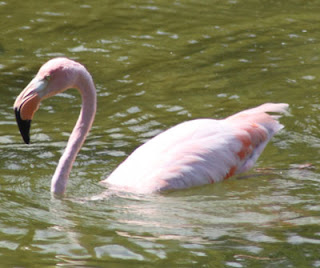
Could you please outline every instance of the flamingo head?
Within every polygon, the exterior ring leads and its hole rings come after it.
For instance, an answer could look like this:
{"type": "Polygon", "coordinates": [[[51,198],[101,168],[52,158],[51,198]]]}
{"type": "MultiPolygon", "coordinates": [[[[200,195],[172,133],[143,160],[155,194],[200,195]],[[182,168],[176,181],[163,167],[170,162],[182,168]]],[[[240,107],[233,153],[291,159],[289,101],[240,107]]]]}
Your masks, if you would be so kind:
{"type": "Polygon", "coordinates": [[[38,109],[41,101],[59,93],[69,88],[74,88],[78,73],[77,68],[84,68],[83,66],[76,62],[66,58],[55,58],[45,63],[40,69],[35,77],[26,87],[15,100],[14,107],[16,119],[20,132],[25,143],[29,144],[30,140],[30,131],[31,121],[35,113],[38,109]]]}

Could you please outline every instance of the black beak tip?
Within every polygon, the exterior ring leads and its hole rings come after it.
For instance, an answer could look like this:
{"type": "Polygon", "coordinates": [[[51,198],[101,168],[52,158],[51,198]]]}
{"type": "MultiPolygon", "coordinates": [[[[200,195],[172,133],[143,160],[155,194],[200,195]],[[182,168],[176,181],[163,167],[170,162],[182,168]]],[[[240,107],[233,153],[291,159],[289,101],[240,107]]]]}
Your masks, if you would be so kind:
{"type": "Polygon", "coordinates": [[[20,114],[20,109],[19,111],[16,107],[15,109],[15,113],[17,124],[18,124],[19,130],[25,143],[28,144],[30,143],[30,132],[31,120],[25,120],[21,119],[20,114]]]}

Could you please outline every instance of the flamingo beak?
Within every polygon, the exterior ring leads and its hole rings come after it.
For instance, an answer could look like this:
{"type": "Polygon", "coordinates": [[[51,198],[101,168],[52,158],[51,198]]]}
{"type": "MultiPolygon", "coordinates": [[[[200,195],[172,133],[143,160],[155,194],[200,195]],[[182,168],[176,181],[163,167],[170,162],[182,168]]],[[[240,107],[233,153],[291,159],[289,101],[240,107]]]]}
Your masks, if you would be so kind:
{"type": "Polygon", "coordinates": [[[16,121],[18,125],[19,130],[23,139],[26,144],[29,144],[30,142],[30,132],[31,120],[25,120],[21,119],[20,110],[21,109],[15,108],[15,111],[16,121]]]}
{"type": "Polygon", "coordinates": [[[14,106],[15,115],[19,130],[23,139],[26,144],[30,144],[30,128],[32,119],[35,113],[39,107],[41,98],[40,97],[39,91],[43,90],[47,86],[47,81],[43,80],[37,80],[35,77],[29,84],[20,94],[15,101],[14,106]]]}

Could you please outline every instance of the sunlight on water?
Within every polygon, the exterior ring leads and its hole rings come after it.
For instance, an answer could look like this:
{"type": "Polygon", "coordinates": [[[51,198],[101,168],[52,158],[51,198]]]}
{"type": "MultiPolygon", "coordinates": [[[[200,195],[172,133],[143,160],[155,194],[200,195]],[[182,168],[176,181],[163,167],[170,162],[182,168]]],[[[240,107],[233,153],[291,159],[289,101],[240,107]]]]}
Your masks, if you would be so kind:
{"type": "Polygon", "coordinates": [[[316,1],[248,1],[103,1],[78,2],[50,1],[0,1],[1,20],[0,63],[1,98],[0,109],[1,190],[0,195],[0,248],[1,264],[5,267],[42,267],[63,266],[104,267],[109,264],[125,266],[218,267],[320,267],[319,247],[320,239],[319,194],[320,176],[318,171],[320,142],[319,123],[319,42],[320,34],[318,29],[320,6],[316,1]],[[257,163],[257,169],[227,182],[178,192],[146,196],[111,192],[99,185],[99,181],[105,178],[138,146],[164,130],[180,122],[200,117],[222,118],[244,109],[256,106],[265,102],[286,102],[290,104],[290,115],[280,119],[286,128],[275,136],[257,163]],[[23,144],[16,125],[12,106],[15,98],[33,77],[44,62],[55,56],[66,56],[82,62],[92,74],[97,87],[98,109],[94,125],[79,155],[72,171],[66,197],[57,200],[50,195],[50,180],[79,112],[81,104],[78,93],[72,90],[43,102],[32,123],[30,146],[23,144]]]}

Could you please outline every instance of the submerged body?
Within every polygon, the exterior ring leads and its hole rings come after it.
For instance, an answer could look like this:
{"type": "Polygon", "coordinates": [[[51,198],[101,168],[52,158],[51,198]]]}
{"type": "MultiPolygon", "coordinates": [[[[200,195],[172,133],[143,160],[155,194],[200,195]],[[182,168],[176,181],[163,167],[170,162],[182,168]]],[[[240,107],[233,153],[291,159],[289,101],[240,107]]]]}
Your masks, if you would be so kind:
{"type": "MultiPolygon", "coordinates": [[[[283,127],[277,120],[278,116],[270,116],[267,112],[283,113],[289,105],[280,103],[279,104],[267,103],[252,109],[246,110],[222,120],[206,119],[197,119],[182,123],[158,135],[138,148],[102,182],[115,189],[137,193],[150,193],[162,191],[182,189],[221,181],[251,168],[273,135],[283,127]]],[[[25,142],[29,144],[29,132],[31,120],[41,101],[69,88],[77,88],[82,96],[82,108],[77,122],[70,137],[66,148],[59,162],[51,183],[51,191],[56,194],[61,194],[65,192],[68,179],[73,163],[91,127],[96,112],[96,92],[91,76],[81,64],[65,58],[56,58],[43,65],[36,76],[17,98],[14,107],[19,128],[25,142]]]]}

